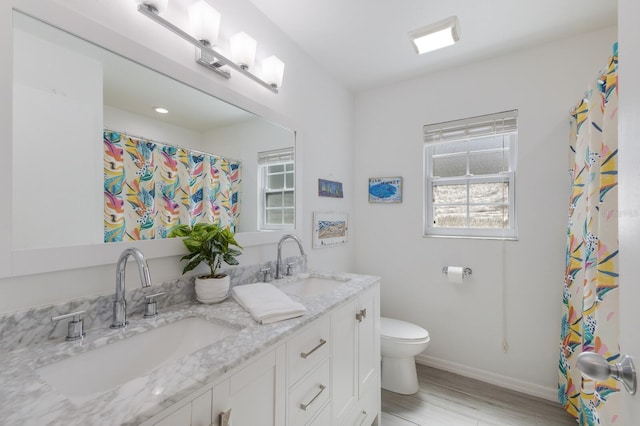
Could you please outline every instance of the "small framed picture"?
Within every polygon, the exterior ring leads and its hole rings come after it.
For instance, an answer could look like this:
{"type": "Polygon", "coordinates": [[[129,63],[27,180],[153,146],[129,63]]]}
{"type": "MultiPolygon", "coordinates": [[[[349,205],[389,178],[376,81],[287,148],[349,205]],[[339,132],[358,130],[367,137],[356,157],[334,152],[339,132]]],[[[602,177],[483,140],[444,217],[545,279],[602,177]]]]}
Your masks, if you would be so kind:
{"type": "Polygon", "coordinates": [[[342,186],[343,186],[341,182],[325,180],[323,179],[318,179],[318,195],[322,197],[326,197],[343,198],[343,190],[342,186]]]}
{"type": "Polygon", "coordinates": [[[368,191],[370,203],[402,203],[402,177],[375,177],[369,179],[368,191]]]}
{"type": "Polygon", "coordinates": [[[346,243],[348,236],[348,213],[332,213],[314,212],[313,231],[313,248],[318,248],[329,247],[346,243]]]}

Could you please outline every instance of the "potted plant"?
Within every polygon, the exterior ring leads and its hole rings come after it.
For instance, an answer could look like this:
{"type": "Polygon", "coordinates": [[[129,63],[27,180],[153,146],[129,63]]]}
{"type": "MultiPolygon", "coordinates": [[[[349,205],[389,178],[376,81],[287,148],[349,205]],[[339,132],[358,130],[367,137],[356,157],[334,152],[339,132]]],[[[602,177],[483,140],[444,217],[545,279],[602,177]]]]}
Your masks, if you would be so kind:
{"type": "Polygon", "coordinates": [[[241,254],[242,247],[236,242],[234,235],[229,229],[223,228],[216,224],[204,223],[198,223],[192,227],[188,225],[179,225],[169,233],[169,237],[184,237],[183,242],[189,253],[180,259],[188,261],[183,270],[183,274],[194,269],[201,263],[207,264],[210,269],[210,274],[196,277],[195,284],[196,295],[199,301],[205,303],[216,303],[226,299],[229,290],[230,278],[227,274],[216,272],[223,262],[229,265],[239,265],[236,256],[241,254]]]}

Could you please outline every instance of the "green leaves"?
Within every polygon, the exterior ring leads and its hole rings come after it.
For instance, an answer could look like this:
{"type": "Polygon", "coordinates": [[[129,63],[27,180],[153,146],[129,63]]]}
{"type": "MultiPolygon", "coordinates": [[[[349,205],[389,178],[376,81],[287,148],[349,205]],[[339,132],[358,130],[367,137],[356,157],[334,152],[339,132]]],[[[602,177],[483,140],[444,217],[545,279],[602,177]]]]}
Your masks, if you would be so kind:
{"type": "Polygon", "coordinates": [[[216,269],[218,269],[223,261],[230,265],[238,265],[239,263],[235,257],[241,255],[241,251],[232,247],[242,248],[236,241],[233,234],[229,229],[223,228],[215,224],[199,223],[191,227],[187,225],[180,225],[176,227],[169,233],[169,237],[184,237],[183,242],[190,253],[184,256],[180,259],[189,261],[183,270],[183,274],[193,269],[203,262],[207,264],[211,271],[211,277],[216,276],[216,269]]]}

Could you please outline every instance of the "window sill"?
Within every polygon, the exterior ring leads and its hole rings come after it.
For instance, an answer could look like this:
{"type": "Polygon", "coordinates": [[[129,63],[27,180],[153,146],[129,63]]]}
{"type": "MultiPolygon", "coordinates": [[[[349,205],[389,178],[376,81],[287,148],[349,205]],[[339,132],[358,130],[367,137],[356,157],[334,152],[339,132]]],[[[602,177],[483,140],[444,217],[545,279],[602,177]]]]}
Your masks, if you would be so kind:
{"type": "Polygon", "coordinates": [[[463,239],[480,240],[517,241],[520,239],[517,236],[513,237],[511,236],[507,237],[485,236],[456,235],[443,235],[427,234],[423,234],[423,238],[450,239],[463,239]]]}

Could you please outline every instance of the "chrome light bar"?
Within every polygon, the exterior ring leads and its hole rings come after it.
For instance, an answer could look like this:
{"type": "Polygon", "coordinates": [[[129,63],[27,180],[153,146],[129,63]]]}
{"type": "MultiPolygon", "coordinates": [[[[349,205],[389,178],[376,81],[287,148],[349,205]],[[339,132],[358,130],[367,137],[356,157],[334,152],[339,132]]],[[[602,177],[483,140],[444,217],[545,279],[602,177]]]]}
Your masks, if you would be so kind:
{"type": "Polygon", "coordinates": [[[226,65],[249,78],[274,93],[278,94],[278,89],[258,77],[247,69],[242,67],[215,50],[206,42],[202,42],[184,31],[159,15],[154,7],[143,3],[138,5],[138,11],[152,20],[161,25],[196,47],[197,51],[196,58],[196,62],[228,80],[231,76],[230,72],[220,68],[226,65]]]}

